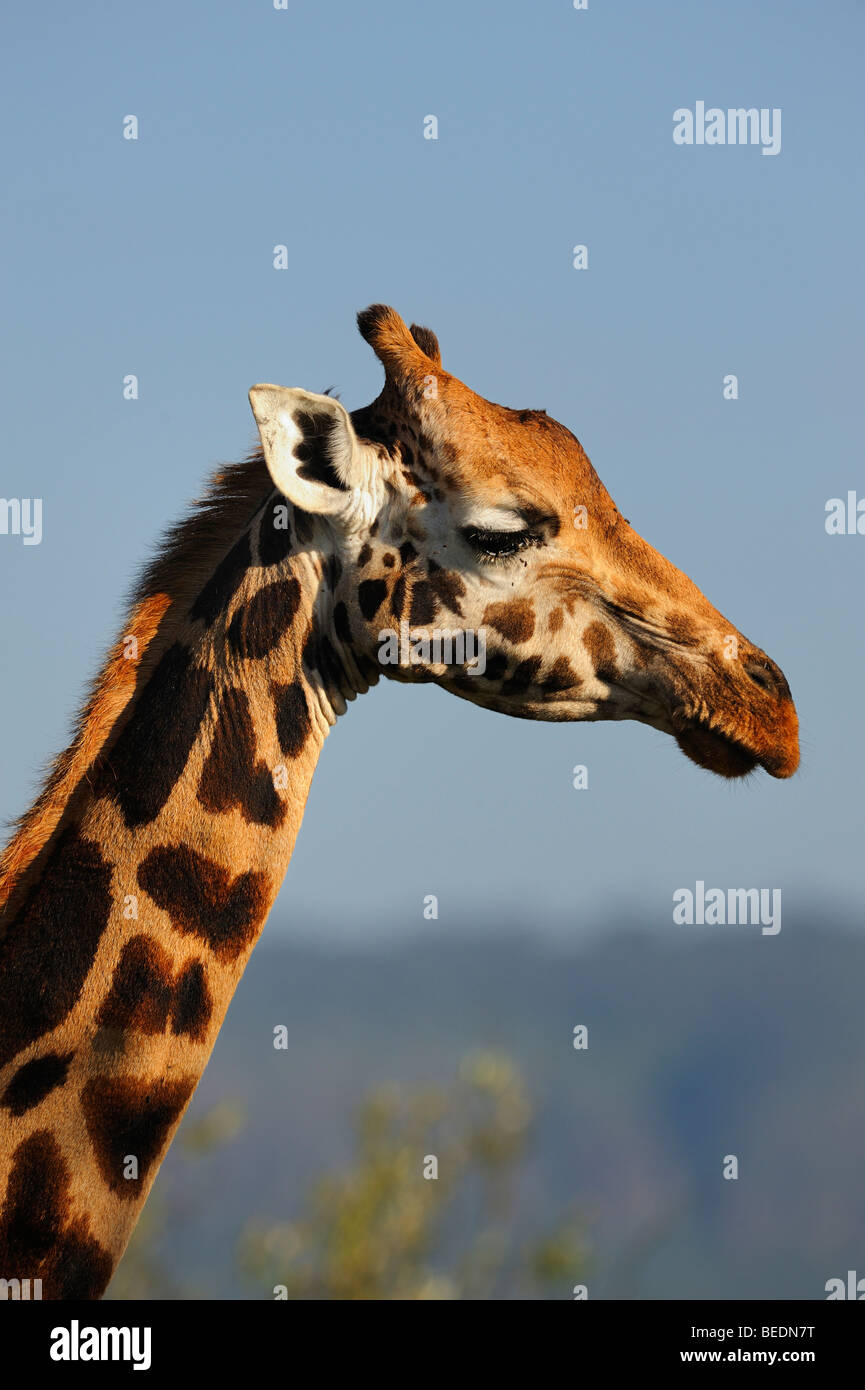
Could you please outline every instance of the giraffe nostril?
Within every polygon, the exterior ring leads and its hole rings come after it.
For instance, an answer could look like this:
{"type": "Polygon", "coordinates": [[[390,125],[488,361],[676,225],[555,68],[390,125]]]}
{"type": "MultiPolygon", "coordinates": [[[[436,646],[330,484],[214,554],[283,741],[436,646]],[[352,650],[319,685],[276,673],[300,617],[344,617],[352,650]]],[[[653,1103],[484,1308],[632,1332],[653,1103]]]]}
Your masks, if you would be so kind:
{"type": "Polygon", "coordinates": [[[786,683],[780,671],[771,663],[765,659],[757,657],[751,657],[746,659],[743,665],[745,672],[752,682],[767,693],[777,695],[783,694],[786,688],[786,683]]]}

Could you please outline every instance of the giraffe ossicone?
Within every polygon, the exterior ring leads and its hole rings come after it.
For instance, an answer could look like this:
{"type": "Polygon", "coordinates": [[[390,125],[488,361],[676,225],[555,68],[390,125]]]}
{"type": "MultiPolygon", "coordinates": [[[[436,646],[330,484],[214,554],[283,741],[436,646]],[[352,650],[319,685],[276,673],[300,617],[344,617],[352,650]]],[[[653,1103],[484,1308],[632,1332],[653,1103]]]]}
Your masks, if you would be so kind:
{"type": "Polygon", "coordinates": [[[408,683],[424,681],[499,713],[548,721],[634,719],[670,734],[694,763],[732,778],[761,767],[777,778],[792,775],[798,763],[797,715],[782,671],[718,612],[689,579],[642,540],[619,513],[574,435],[542,411],[509,409],[484,400],[443,368],[436,335],[375,304],[357,322],[386,370],[383,391],[371,405],[350,413],[330,395],[264,384],[249,392],[262,450],[216,476],[204,501],[172,531],[142,577],[127,621],[94,686],[74,736],[0,860],[0,1279],[41,1279],[45,1298],[99,1297],[110,1279],[208,1057],[229,1003],[289,863],[319,751],[331,724],[382,675],[408,683]],[[380,633],[407,627],[445,638],[418,662],[382,661],[380,633]],[[484,670],[456,636],[484,632],[484,670]]]}

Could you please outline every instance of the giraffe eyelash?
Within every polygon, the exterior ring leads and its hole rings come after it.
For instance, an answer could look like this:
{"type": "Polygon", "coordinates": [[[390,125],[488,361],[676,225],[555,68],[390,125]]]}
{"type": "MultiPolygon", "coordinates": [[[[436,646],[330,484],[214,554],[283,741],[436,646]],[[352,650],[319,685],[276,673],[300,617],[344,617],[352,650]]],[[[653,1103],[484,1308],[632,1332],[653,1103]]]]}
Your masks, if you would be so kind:
{"type": "Polygon", "coordinates": [[[503,531],[487,530],[471,526],[463,528],[462,535],[480,559],[493,562],[506,560],[527,548],[541,544],[542,538],[536,531],[503,531]]]}

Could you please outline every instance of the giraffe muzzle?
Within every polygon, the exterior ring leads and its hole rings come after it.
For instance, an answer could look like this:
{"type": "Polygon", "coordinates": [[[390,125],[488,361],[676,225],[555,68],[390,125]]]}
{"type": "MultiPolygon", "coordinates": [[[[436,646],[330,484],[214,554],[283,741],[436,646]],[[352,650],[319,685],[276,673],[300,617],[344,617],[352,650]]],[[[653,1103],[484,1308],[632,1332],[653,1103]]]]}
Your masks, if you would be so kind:
{"type": "Polygon", "coordinates": [[[744,703],[733,710],[732,716],[702,718],[689,715],[683,710],[674,711],[671,717],[672,732],[680,749],[695,763],[721,776],[732,779],[745,776],[759,766],[775,778],[784,779],[794,775],[799,763],[798,717],[790,694],[777,697],[765,691],[762,701],[744,703]]]}

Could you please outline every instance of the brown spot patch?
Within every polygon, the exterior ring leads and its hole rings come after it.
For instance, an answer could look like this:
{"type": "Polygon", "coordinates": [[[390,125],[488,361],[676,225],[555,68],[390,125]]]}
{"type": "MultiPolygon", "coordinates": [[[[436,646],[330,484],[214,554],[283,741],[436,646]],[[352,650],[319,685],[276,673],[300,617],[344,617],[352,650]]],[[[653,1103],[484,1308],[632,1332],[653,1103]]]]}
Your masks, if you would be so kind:
{"type": "Polygon", "coordinates": [[[633,664],[637,667],[643,669],[650,665],[658,652],[646,643],[637,641],[631,636],[632,650],[632,656],[633,664]]]}
{"type": "Polygon", "coordinates": [[[163,845],[152,849],[138,867],[138,882],[158,906],[167,912],[174,928],[205,941],[221,961],[228,962],[237,958],[254,940],[269,910],[272,888],[269,878],[262,872],[248,871],[234,878],[222,865],[184,845],[174,847],[163,845]]]}
{"type": "Polygon", "coordinates": [[[535,683],[543,660],[539,657],[533,657],[520,662],[504,683],[502,689],[505,694],[519,694],[535,683]]]}
{"type": "Polygon", "coordinates": [[[371,621],[380,607],[387,594],[387,585],[385,581],[380,579],[369,579],[361,582],[358,587],[358,601],[362,614],[367,621],[371,621]]]}
{"type": "Polygon", "coordinates": [[[275,702],[275,714],[276,728],[280,749],[285,756],[295,758],[299,756],[311,732],[312,724],[307,705],[306,695],[300,681],[285,685],[274,684],[272,690],[275,702]]]}
{"type": "Polygon", "coordinates": [[[195,1077],[169,1081],[158,1078],[99,1077],[89,1080],[81,1092],[81,1102],[87,1128],[102,1176],[114,1194],[126,1200],[138,1200],[143,1183],[158,1160],[195,1087],[195,1077]],[[138,1179],[130,1179],[123,1177],[127,1156],[134,1156],[138,1163],[138,1179]]]}
{"type": "Polygon", "coordinates": [[[208,626],[212,624],[218,615],[226,610],[251,564],[251,550],[249,536],[245,533],[228,552],[198,595],[190,610],[192,620],[201,620],[208,626]]]}
{"type": "Polygon", "coordinates": [[[68,830],[62,834],[39,879],[0,940],[0,976],[3,980],[3,1007],[0,1013],[0,1067],[8,1063],[26,1046],[61,1024],[78,1000],[111,911],[111,868],[104,860],[97,845],[68,830]]]}
{"type": "Polygon", "coordinates": [[[515,645],[529,640],[533,634],[535,629],[535,619],[533,605],[525,600],[513,600],[488,604],[484,612],[482,620],[483,625],[492,627],[515,645]]]}
{"type": "Polygon", "coordinates": [[[203,1041],[207,1034],[207,1028],[212,1012],[212,1000],[207,983],[204,964],[195,960],[184,968],[176,985],[171,1017],[171,1030],[176,1035],[186,1034],[196,1041],[203,1041]]]}
{"type": "Polygon", "coordinates": [[[174,990],[172,960],[156,941],[144,935],[137,935],[125,944],[113,977],[111,988],[96,1018],[100,1027],[120,1030],[124,1032],[135,1031],[150,1035],[161,1033],[166,1027],[174,990]]]}
{"type": "Polygon", "coordinates": [[[50,1052],[23,1065],[13,1076],[0,1099],[0,1103],[15,1116],[20,1116],[40,1103],[53,1090],[65,1081],[68,1067],[74,1055],[71,1051],[62,1055],[56,1052],[50,1052]]]}
{"type": "MultiPolygon", "coordinates": [[[[439,452],[442,458],[451,464],[455,464],[459,461],[460,455],[458,448],[449,440],[445,440],[440,443],[439,452]]],[[[442,487],[458,490],[455,480],[449,479],[446,475],[441,478],[442,487]]],[[[426,436],[424,436],[425,446],[430,447],[430,442],[426,436]]]]}
{"type": "Polygon", "coordinates": [[[227,637],[229,648],[240,658],[261,659],[276,647],[291,625],[300,604],[301,590],[299,582],[295,577],[269,583],[257,591],[248,602],[236,612],[228,628],[227,637]]]}
{"type": "Polygon", "coordinates": [[[615,644],[608,628],[603,624],[597,621],[588,625],[582,636],[582,642],[591,660],[598,679],[606,683],[615,683],[619,676],[615,644]]]}
{"type": "MultiPolygon", "coordinates": [[[[481,679],[498,680],[504,678],[508,665],[508,659],[505,653],[500,650],[487,655],[485,670],[481,679]]],[[[473,682],[479,678],[472,677],[473,682]]]]}
{"type": "Polygon", "coordinates": [[[432,559],[429,563],[429,581],[436,595],[447,608],[461,618],[463,614],[460,599],[466,595],[466,587],[460,576],[455,572],[442,569],[432,559]]]}
{"type": "Polygon", "coordinates": [[[266,507],[261,520],[259,532],[259,562],[262,567],[268,567],[282,562],[291,553],[293,541],[288,514],[287,505],[284,500],[266,507]]]}
{"type": "Polygon", "coordinates": [[[170,1019],[173,1034],[187,1033],[197,1042],[204,1038],[212,1007],[203,965],[200,961],[193,961],[184,966],[176,981],[170,956],[151,938],[140,935],[126,943],[114,975],[111,989],[102,1006],[97,1021],[101,1027],[124,1033],[137,1031],[150,1035],[164,1032],[170,1019]]]}
{"type": "Polygon", "coordinates": [[[425,580],[420,580],[412,587],[409,616],[409,620],[412,625],[424,625],[434,622],[439,606],[436,594],[431,584],[425,580]]]}
{"type": "Polygon", "coordinates": [[[120,808],[128,828],[133,829],[152,821],[163,808],[182,773],[199,731],[212,690],[212,677],[207,671],[193,666],[190,650],[176,642],[164,654],[141,693],[127,723],[110,751],[101,759],[99,770],[94,779],[94,790],[97,796],[108,795],[120,808]]]}
{"type": "Polygon", "coordinates": [[[547,625],[549,633],[554,633],[560,630],[563,624],[564,615],[561,607],[556,607],[549,613],[547,625]]]}
{"type": "Polygon", "coordinates": [[[401,621],[404,614],[408,590],[406,573],[402,572],[398,577],[394,586],[391,598],[391,602],[392,610],[397,620],[401,621]]]}
{"type": "Polygon", "coordinates": [[[199,802],[212,813],[228,812],[236,806],[247,823],[264,825],[272,828],[280,826],[288,809],[276,792],[271,772],[266,763],[256,759],[256,738],[247,695],[242,689],[230,687],[220,693],[218,715],[211,746],[201,774],[197,795],[199,802]]]}
{"type": "Polygon", "coordinates": [[[46,1129],[36,1131],[15,1150],[0,1220],[0,1269],[7,1278],[20,1271],[19,1277],[41,1278],[43,1299],[91,1300],[100,1298],[113,1272],[113,1259],[91,1235],[86,1217],[73,1218],[71,1212],[69,1171],[55,1137],[46,1129]]]}
{"type": "Polygon", "coordinates": [[[560,691],[577,687],[582,683],[566,657],[561,657],[556,660],[541,682],[544,689],[550,691],[560,691]]]}

